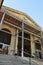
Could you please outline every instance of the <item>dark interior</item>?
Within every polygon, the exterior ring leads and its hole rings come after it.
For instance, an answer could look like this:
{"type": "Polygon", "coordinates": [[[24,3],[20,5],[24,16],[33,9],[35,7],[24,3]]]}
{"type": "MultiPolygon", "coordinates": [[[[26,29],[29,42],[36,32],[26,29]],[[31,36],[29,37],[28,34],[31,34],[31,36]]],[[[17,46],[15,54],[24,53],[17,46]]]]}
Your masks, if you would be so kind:
{"type": "MultiPolygon", "coordinates": [[[[27,39],[24,39],[24,56],[28,56],[27,57],[29,56],[30,58],[31,54],[31,47],[30,40],[26,40],[29,39],[30,39],[30,35],[25,33],[24,32],[24,37],[27,38],[27,39]]],[[[22,49],[21,50],[22,46],[22,37],[18,37],[18,53],[21,57],[21,53],[22,49]]],[[[21,33],[20,31],[19,36],[22,36],[22,32],[21,33]]]]}

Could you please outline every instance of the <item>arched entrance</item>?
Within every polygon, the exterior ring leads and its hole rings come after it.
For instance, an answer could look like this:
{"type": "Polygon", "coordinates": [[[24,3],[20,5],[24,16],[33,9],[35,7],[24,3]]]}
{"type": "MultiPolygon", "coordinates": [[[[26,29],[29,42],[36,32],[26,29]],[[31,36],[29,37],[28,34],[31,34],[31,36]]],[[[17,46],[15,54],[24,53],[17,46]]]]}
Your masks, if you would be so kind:
{"type": "Polygon", "coordinates": [[[35,49],[36,57],[41,59],[42,58],[41,55],[41,45],[39,41],[37,40],[35,40],[35,49]]]}
{"type": "MultiPolygon", "coordinates": [[[[7,48],[10,44],[11,38],[11,33],[7,28],[6,30],[5,28],[1,30],[0,33],[0,48],[4,47],[6,45],[7,48]]],[[[7,49],[7,53],[8,55],[8,51],[7,49]]]]}

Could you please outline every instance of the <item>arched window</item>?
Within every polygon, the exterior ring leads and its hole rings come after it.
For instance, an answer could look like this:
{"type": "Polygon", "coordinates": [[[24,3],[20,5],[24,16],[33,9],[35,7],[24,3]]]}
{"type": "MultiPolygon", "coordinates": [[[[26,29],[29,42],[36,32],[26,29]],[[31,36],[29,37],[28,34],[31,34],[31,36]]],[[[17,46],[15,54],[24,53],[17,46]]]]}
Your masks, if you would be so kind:
{"type": "Polygon", "coordinates": [[[4,30],[3,28],[1,32],[0,30],[0,42],[6,44],[10,45],[11,35],[11,33],[8,29],[4,28],[4,30]]]}

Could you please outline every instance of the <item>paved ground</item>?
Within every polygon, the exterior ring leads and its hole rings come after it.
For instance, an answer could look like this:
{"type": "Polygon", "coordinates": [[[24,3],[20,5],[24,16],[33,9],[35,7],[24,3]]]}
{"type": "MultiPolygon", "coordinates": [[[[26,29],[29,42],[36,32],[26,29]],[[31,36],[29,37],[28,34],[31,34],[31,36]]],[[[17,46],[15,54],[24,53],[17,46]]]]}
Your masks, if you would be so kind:
{"type": "MultiPolygon", "coordinates": [[[[1,55],[0,53],[0,65],[30,65],[29,62],[29,58],[24,58],[16,56],[6,55],[1,55]]],[[[36,60],[36,63],[33,59],[32,61],[32,65],[43,65],[43,62],[41,62],[38,64],[36,60]]]]}

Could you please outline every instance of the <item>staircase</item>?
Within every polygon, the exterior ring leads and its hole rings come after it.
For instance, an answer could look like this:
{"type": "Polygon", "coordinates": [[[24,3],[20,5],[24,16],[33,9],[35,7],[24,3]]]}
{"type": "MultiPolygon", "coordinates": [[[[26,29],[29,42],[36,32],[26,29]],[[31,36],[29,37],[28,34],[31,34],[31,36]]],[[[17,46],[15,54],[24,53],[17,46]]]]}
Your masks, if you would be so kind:
{"type": "Polygon", "coordinates": [[[23,57],[23,58],[19,56],[6,55],[0,54],[0,65],[30,65],[30,61],[31,61],[31,65],[43,65],[43,62],[35,60],[36,59],[32,59],[28,57],[29,58],[23,57]],[[29,59],[30,59],[30,60],[29,61],[29,59]]]}

